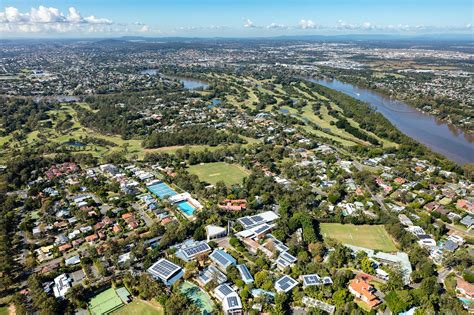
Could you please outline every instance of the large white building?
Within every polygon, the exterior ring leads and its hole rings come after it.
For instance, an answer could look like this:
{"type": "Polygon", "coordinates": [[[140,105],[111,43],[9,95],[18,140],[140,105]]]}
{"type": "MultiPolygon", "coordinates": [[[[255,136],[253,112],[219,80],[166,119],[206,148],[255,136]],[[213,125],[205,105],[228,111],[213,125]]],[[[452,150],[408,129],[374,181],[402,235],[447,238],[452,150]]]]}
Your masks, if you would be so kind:
{"type": "Polygon", "coordinates": [[[215,297],[222,303],[223,310],[225,315],[243,315],[244,313],[242,307],[241,299],[235,290],[230,287],[229,285],[224,283],[215,288],[214,293],[215,297]]]}
{"type": "Polygon", "coordinates": [[[64,298],[67,292],[71,287],[71,284],[72,280],[65,274],[61,274],[54,279],[53,293],[56,298],[64,298]]]}

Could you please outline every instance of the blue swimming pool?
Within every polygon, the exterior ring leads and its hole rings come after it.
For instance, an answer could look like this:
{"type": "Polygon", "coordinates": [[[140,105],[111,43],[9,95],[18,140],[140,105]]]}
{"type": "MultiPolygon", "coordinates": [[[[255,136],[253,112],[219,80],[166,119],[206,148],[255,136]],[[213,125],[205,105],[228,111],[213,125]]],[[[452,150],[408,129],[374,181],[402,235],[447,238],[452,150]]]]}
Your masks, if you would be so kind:
{"type": "Polygon", "coordinates": [[[195,209],[190,203],[186,201],[182,201],[182,202],[177,203],[178,208],[180,209],[186,214],[190,216],[192,216],[195,210],[195,209]]]}
{"type": "Polygon", "coordinates": [[[155,184],[147,187],[149,191],[156,195],[157,196],[161,199],[163,199],[176,195],[177,193],[171,188],[166,184],[162,182],[155,184]]]}

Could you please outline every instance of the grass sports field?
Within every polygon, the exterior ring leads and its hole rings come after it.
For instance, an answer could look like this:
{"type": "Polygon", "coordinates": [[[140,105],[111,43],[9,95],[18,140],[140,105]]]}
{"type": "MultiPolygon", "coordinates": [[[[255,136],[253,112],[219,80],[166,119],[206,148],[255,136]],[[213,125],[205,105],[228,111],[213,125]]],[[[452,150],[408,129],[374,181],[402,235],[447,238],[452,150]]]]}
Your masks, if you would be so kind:
{"type": "Polygon", "coordinates": [[[127,315],[131,314],[150,315],[163,315],[164,313],[163,309],[160,304],[154,301],[149,301],[133,300],[133,301],[121,308],[117,310],[112,313],[114,315],[127,315]]]}
{"type": "Polygon", "coordinates": [[[230,164],[223,162],[216,162],[214,163],[208,163],[190,166],[188,170],[191,174],[195,174],[199,177],[201,181],[207,182],[211,184],[215,184],[220,181],[223,181],[226,185],[241,184],[243,180],[249,173],[249,171],[242,167],[238,165],[234,164],[230,164]]]}
{"type": "Polygon", "coordinates": [[[93,297],[89,302],[89,309],[92,315],[97,315],[111,312],[118,309],[124,305],[122,301],[117,294],[114,288],[110,288],[105,291],[93,297]]]}
{"type": "Polygon", "coordinates": [[[358,225],[330,223],[321,223],[320,227],[322,236],[326,238],[328,237],[334,239],[344,244],[348,244],[387,252],[397,251],[394,243],[382,225],[358,225]]]}

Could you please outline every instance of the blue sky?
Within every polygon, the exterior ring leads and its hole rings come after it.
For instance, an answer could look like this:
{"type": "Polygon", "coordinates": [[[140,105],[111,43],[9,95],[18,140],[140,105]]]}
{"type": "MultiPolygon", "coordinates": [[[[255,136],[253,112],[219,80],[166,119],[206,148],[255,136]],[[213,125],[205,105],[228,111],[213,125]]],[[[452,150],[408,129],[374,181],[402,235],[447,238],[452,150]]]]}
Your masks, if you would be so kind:
{"type": "Polygon", "coordinates": [[[405,33],[409,34],[422,33],[472,32],[472,23],[474,12],[472,0],[353,0],[330,0],[326,1],[314,0],[190,0],[78,0],[74,1],[54,0],[50,1],[2,0],[0,4],[0,32],[7,36],[47,35],[52,36],[113,36],[138,34],[153,36],[262,36],[304,34],[405,33]]]}

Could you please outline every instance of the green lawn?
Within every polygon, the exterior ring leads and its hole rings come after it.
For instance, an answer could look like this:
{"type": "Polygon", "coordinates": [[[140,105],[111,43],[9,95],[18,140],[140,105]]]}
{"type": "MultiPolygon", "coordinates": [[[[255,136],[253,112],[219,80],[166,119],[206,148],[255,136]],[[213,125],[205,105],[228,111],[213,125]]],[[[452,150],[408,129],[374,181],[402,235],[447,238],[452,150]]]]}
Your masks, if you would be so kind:
{"type": "Polygon", "coordinates": [[[133,301],[121,308],[117,310],[112,313],[114,315],[128,315],[132,314],[149,315],[163,315],[164,311],[162,307],[157,302],[151,301],[152,302],[137,300],[133,300],[133,301]]]}
{"type": "Polygon", "coordinates": [[[223,181],[226,185],[241,184],[244,178],[249,175],[249,171],[242,167],[238,165],[234,164],[230,164],[223,162],[216,162],[214,163],[209,163],[190,166],[188,170],[191,174],[195,174],[199,177],[201,181],[207,182],[211,184],[215,184],[220,181],[223,181]]]}
{"type": "Polygon", "coordinates": [[[0,315],[8,315],[9,313],[8,306],[4,306],[0,307],[0,315]]]}
{"type": "Polygon", "coordinates": [[[396,246],[386,231],[383,225],[358,225],[330,223],[321,223],[320,227],[322,236],[336,239],[342,243],[357,246],[388,252],[392,252],[397,250],[396,246]]]}

